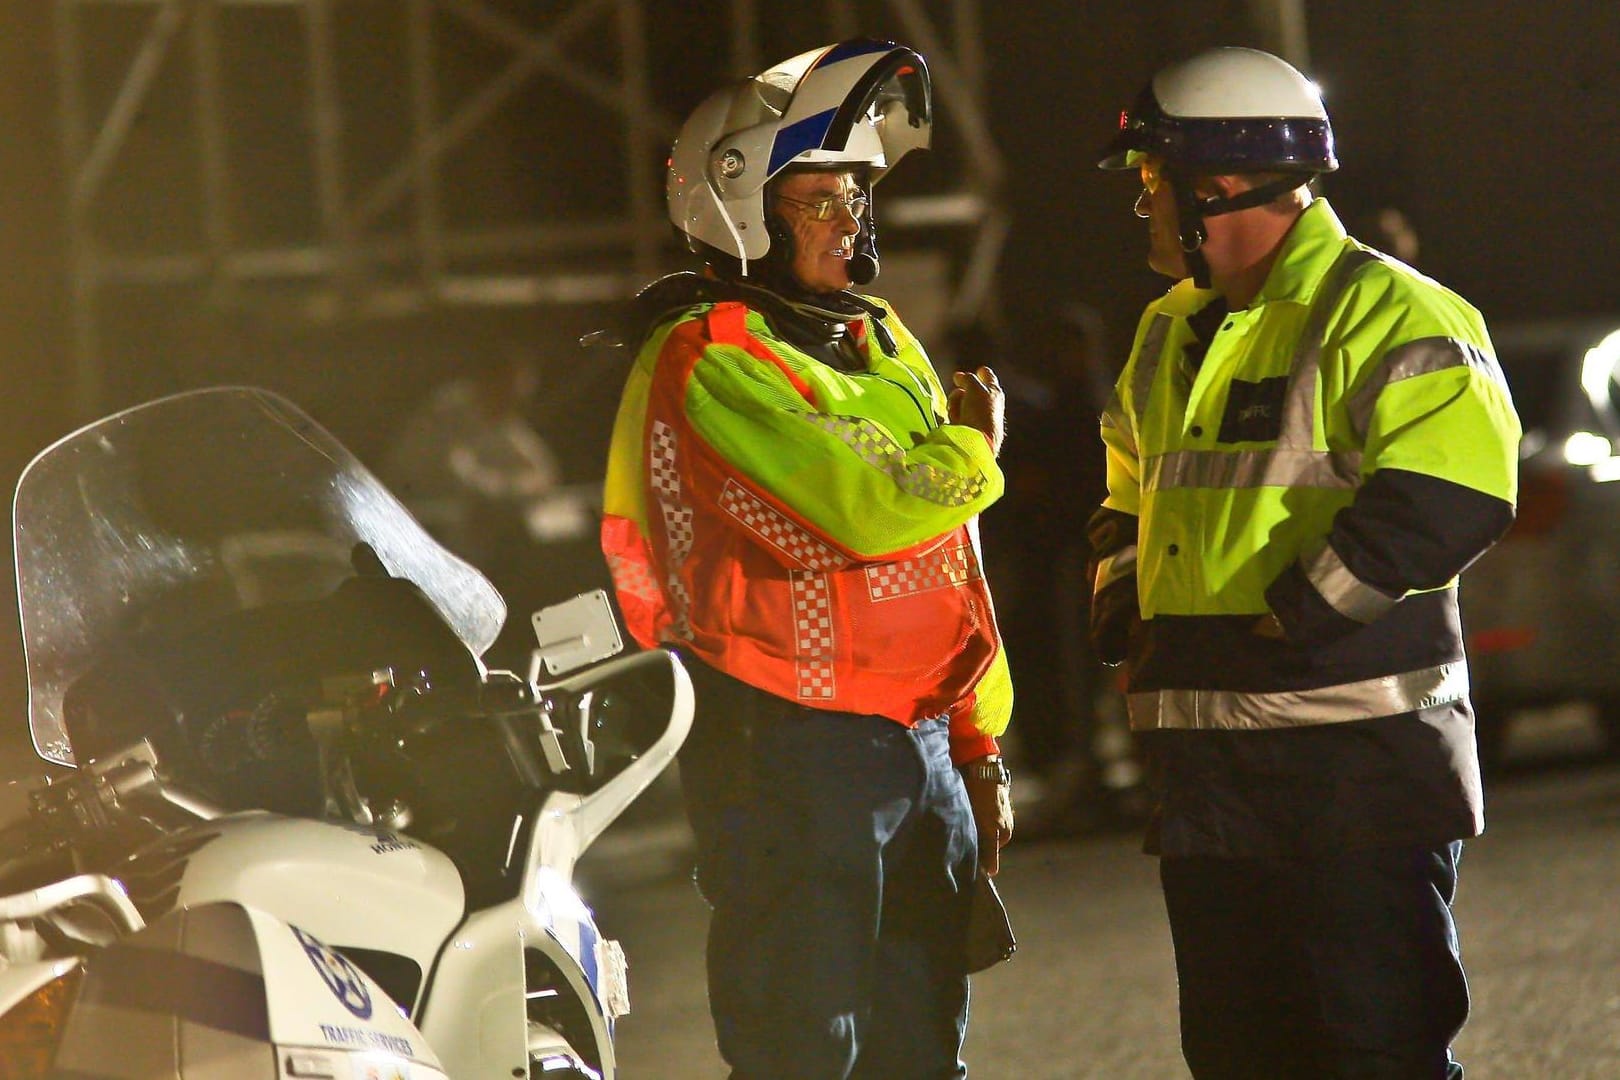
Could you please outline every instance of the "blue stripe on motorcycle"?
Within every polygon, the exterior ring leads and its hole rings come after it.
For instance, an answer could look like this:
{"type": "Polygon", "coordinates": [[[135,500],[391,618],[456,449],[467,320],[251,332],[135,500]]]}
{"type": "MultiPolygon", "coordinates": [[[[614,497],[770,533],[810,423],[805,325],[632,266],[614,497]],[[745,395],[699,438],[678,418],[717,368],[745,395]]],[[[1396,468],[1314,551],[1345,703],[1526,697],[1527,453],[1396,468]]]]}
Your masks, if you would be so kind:
{"type": "Polygon", "coordinates": [[[595,994],[601,995],[596,946],[599,934],[589,918],[580,921],[579,926],[580,956],[579,960],[587,981],[595,994]]]}

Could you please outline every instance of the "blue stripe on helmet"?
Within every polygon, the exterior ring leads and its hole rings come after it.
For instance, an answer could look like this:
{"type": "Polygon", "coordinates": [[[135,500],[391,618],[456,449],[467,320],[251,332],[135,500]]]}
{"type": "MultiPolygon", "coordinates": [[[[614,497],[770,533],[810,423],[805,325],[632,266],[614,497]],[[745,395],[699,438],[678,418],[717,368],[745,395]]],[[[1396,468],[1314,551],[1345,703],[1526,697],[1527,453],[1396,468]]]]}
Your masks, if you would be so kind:
{"type": "Polygon", "coordinates": [[[854,57],[895,49],[894,43],[874,40],[853,40],[840,43],[834,46],[815,64],[816,68],[839,62],[854,57]]]}
{"type": "Polygon", "coordinates": [[[773,144],[766,175],[773,176],[792,159],[805,152],[820,149],[836,113],[836,109],[827,109],[779,130],[773,144]]]}

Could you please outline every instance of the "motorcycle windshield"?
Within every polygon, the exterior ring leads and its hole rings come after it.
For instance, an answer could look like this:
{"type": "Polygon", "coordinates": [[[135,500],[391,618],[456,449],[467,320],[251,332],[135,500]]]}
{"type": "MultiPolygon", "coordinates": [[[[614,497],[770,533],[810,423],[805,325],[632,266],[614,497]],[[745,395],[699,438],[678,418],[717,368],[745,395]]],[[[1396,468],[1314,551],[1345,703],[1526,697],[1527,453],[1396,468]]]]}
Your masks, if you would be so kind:
{"type": "Polygon", "coordinates": [[[36,751],[48,761],[76,765],[63,714],[63,694],[100,658],[158,620],[188,625],[267,604],[316,600],[352,574],[355,546],[369,545],[390,575],[414,582],[471,653],[481,656],[495,639],[507,615],[503,600],[485,576],[437,543],[378,480],[329,433],[284,397],[254,388],[214,388],[171,396],[100,420],[59,441],[36,457],[19,478],[13,514],[19,608],[29,687],[29,722],[36,751]]]}

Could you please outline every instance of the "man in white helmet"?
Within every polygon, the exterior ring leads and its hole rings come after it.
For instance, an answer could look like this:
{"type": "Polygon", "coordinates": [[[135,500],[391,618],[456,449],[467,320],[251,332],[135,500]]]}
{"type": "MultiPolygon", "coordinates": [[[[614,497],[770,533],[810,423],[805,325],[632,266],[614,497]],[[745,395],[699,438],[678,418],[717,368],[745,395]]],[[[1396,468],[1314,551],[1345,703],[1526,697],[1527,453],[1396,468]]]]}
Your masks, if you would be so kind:
{"type": "Polygon", "coordinates": [[[1483,829],[1482,797],[1457,604],[1456,576],[1505,531],[1514,518],[1518,422],[1480,313],[1438,283],[1350,238],[1310,181],[1337,166],[1329,120],[1315,85],[1275,55],[1221,47],[1160,71],[1129,110],[1100,167],[1135,170],[1142,181],[1135,212],[1147,222],[1150,266],[1179,282],[1147,309],[1102,424],[1110,492],[1089,526],[1095,553],[1093,636],[1104,659],[1126,663],[1131,719],[1155,765],[1160,792],[1147,850],[1158,854],[1179,975],[1183,1051],[1195,1077],[1461,1077],[1448,1049],[1469,1008],[1451,908],[1462,841],[1483,829]]]}
{"type": "Polygon", "coordinates": [[[888,42],[852,41],[807,53],[711,95],[686,121],[672,150],[668,179],[669,215],[705,269],[656,281],[638,297],[640,345],[615,424],[605,494],[603,544],[628,628],[641,645],[675,647],[686,660],[698,691],[695,728],[681,755],[681,776],[698,848],[698,883],[713,909],[707,952],[710,998],[720,1051],[738,1078],[962,1077],[968,971],[986,962],[965,952],[972,906],[1013,827],[1007,774],[995,742],[1011,715],[1011,685],[976,547],[975,517],[1001,495],[1002,394],[989,368],[961,374],[947,395],[918,344],[884,301],[850,291],[877,273],[871,188],[902,155],[928,142],[932,106],[926,66],[915,52],[888,42]]]}

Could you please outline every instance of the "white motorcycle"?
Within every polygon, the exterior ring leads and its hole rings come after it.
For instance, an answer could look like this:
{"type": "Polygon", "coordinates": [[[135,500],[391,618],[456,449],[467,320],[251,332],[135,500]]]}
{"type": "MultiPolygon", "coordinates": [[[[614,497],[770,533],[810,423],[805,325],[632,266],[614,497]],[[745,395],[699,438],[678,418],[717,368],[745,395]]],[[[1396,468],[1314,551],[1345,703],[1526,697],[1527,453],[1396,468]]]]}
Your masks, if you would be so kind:
{"type": "Polygon", "coordinates": [[[488,671],[479,659],[504,622],[504,604],[486,578],[439,546],[338,442],[283,397],[232,387],[177,395],[101,420],[45,450],[21,476],[14,505],[18,579],[34,748],[58,769],[30,794],[26,814],[0,831],[0,1076],[15,1080],[47,1077],[400,1080],[616,1076],[613,1022],[628,1009],[625,960],[571,884],[576,859],[673,758],[691,724],[691,685],[675,657],[660,651],[625,654],[606,597],[591,593],[533,616],[540,644],[526,674],[488,671]]]}

